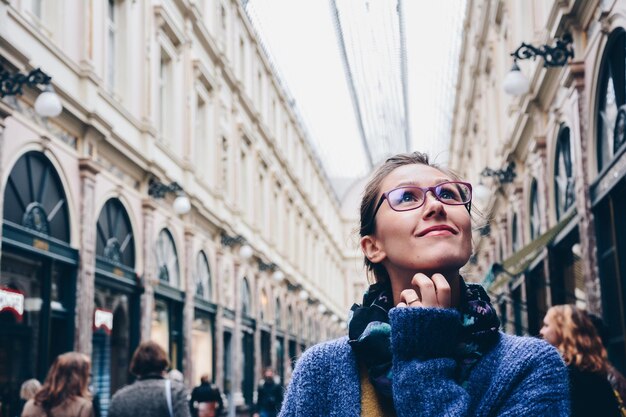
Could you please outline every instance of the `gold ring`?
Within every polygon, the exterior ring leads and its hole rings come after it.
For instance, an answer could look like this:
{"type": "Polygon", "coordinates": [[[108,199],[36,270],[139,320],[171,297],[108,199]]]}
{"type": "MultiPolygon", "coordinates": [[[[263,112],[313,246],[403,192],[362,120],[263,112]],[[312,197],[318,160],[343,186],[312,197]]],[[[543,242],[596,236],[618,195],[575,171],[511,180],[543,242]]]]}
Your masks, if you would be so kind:
{"type": "Polygon", "coordinates": [[[411,305],[413,303],[417,301],[419,301],[419,297],[416,298],[409,302],[410,301],[407,301],[407,305],[411,305]]]}

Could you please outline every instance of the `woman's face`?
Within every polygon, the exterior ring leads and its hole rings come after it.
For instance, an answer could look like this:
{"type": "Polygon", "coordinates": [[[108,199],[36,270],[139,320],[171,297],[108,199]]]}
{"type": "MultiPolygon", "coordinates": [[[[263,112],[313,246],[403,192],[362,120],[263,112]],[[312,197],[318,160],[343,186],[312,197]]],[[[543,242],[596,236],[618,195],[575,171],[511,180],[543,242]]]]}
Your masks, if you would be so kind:
{"type": "Polygon", "coordinates": [[[559,334],[557,330],[558,325],[557,324],[553,313],[549,311],[544,318],[543,322],[543,326],[540,331],[540,334],[545,341],[554,346],[558,346],[560,342],[560,338],[559,334]]]}
{"type": "MultiPolygon", "coordinates": [[[[437,200],[432,193],[428,191],[424,204],[417,209],[400,212],[394,211],[389,205],[388,201],[384,201],[376,215],[376,232],[371,236],[380,250],[381,258],[369,259],[373,262],[382,262],[391,276],[394,270],[401,272],[446,273],[457,271],[467,262],[471,253],[471,219],[465,205],[446,205],[437,200]]],[[[436,168],[421,164],[411,164],[396,168],[382,181],[378,200],[383,193],[403,185],[433,186],[446,181],[454,181],[436,168]]]]}

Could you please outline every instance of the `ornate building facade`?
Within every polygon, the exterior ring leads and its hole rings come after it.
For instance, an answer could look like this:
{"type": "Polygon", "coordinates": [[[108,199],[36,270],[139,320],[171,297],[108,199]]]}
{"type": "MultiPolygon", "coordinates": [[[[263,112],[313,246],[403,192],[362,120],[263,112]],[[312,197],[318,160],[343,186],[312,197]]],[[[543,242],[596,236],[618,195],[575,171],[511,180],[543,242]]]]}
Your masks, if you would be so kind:
{"type": "Polygon", "coordinates": [[[624,128],[626,91],[625,55],[626,51],[626,0],[588,1],[553,1],[469,0],[467,9],[452,131],[450,166],[476,185],[475,199],[482,213],[475,216],[478,225],[474,235],[475,255],[466,273],[489,288],[500,311],[506,332],[537,335],[546,311],[551,305],[572,303],[602,316],[609,329],[608,349],[611,361],[622,371],[626,370],[626,245],[622,215],[626,199],[624,128]],[[554,46],[557,39],[567,39],[572,38],[574,55],[564,66],[546,67],[542,58],[516,61],[529,82],[529,91],[516,97],[505,94],[503,85],[513,62],[511,54],[523,43],[554,46]]]}
{"type": "Polygon", "coordinates": [[[105,414],[110,395],[129,381],[128,366],[133,350],[141,340],[157,340],[168,352],[173,368],[183,371],[187,385],[195,385],[206,372],[237,406],[250,406],[262,368],[272,365],[285,383],[289,380],[294,360],[308,345],[345,333],[345,315],[355,295],[346,279],[355,254],[345,241],[353,222],[342,217],[340,202],[332,189],[289,97],[275,73],[240,3],[233,0],[106,0],[1,0],[0,5],[0,60],[6,70],[27,72],[39,66],[50,76],[64,107],[60,117],[43,119],[33,111],[34,89],[0,100],[0,191],[3,197],[0,288],[3,303],[0,309],[0,391],[3,416],[9,415],[21,383],[32,376],[42,380],[56,354],[73,349],[92,356],[95,388],[101,396],[105,414]],[[178,196],[190,199],[190,211],[177,215],[178,196]],[[21,310],[5,308],[8,299],[21,304],[21,310]]]}

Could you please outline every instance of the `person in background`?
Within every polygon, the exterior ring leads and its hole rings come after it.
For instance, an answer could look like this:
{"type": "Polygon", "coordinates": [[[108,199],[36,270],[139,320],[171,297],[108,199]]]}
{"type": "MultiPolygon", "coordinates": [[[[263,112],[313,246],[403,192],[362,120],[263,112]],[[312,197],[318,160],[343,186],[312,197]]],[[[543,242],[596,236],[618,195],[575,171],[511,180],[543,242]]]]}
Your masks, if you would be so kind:
{"type": "Polygon", "coordinates": [[[184,384],[184,376],[182,372],[176,369],[173,369],[168,372],[167,377],[169,379],[173,381],[175,381],[181,384],[184,384]]]}
{"type": "Polygon", "coordinates": [[[37,392],[42,386],[40,382],[36,379],[32,378],[27,380],[23,382],[20,388],[20,399],[17,412],[15,414],[16,416],[20,416],[23,410],[25,405],[30,399],[34,398],[37,392]]]}
{"type": "Polygon", "coordinates": [[[196,387],[192,390],[191,397],[189,403],[190,410],[192,417],[210,417],[219,416],[222,414],[224,407],[223,402],[219,388],[213,385],[209,382],[209,375],[205,374],[200,377],[200,385],[196,387]]]}
{"type": "MultiPolygon", "coordinates": [[[[375,281],[365,294],[362,305],[354,305],[351,310],[347,336],[308,348],[297,361],[281,411],[281,416],[346,416],[369,415],[412,416],[569,416],[569,397],[566,368],[556,349],[544,341],[533,338],[511,336],[499,332],[499,320],[487,294],[480,285],[465,283],[459,270],[466,265],[472,252],[472,187],[449,170],[430,163],[427,154],[415,152],[393,156],[380,164],[365,187],[361,203],[360,243],[369,277],[375,281]]],[[[330,277],[337,282],[346,277],[330,277]]]]}
{"type": "Polygon", "coordinates": [[[41,388],[34,397],[27,402],[22,413],[22,417],[93,417],[92,399],[88,389],[90,370],[90,360],[85,354],[74,352],[69,352],[60,355],[55,359],[41,388]]]}
{"type": "MultiPolygon", "coordinates": [[[[619,396],[620,407],[622,408],[622,414],[626,416],[626,378],[614,367],[610,361],[607,361],[607,378],[613,389],[619,396]]],[[[609,329],[601,317],[588,312],[589,317],[597,330],[603,345],[607,350],[609,335],[609,329]]]]}
{"type": "Polygon", "coordinates": [[[183,384],[165,377],[169,362],[167,355],[163,348],[153,341],[145,341],[139,345],[133,355],[130,366],[130,372],[138,378],[135,382],[117,391],[113,396],[111,400],[108,413],[108,417],[189,417],[189,410],[187,404],[187,392],[183,384]]]}
{"type": "Polygon", "coordinates": [[[273,369],[267,367],[264,372],[264,378],[259,383],[257,394],[257,402],[254,415],[256,417],[276,417],[281,407],[283,399],[283,388],[280,384],[276,382],[273,369]]]}
{"type": "Polygon", "coordinates": [[[618,401],[607,378],[607,354],[596,329],[586,312],[573,305],[557,305],[550,308],[544,318],[544,324],[540,332],[542,338],[558,349],[568,367],[571,399],[571,412],[573,417],[586,417],[591,416],[616,417],[620,415],[618,401]]]}

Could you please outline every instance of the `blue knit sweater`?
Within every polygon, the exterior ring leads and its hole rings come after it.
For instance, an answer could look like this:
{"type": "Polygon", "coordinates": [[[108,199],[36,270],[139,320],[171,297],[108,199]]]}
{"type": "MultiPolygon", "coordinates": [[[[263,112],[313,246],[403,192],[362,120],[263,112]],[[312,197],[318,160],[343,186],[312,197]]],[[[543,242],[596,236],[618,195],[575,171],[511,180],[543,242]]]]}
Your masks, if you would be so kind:
{"type": "MultiPolygon", "coordinates": [[[[461,324],[460,313],[454,309],[414,308],[395,308],[390,311],[393,387],[394,406],[399,417],[418,416],[569,416],[568,374],[561,356],[553,347],[541,340],[501,334],[499,342],[473,368],[464,387],[454,380],[456,361],[451,357],[457,345],[461,324]]],[[[317,345],[306,351],[298,361],[279,416],[360,416],[361,397],[358,364],[346,337],[317,345]]]]}

